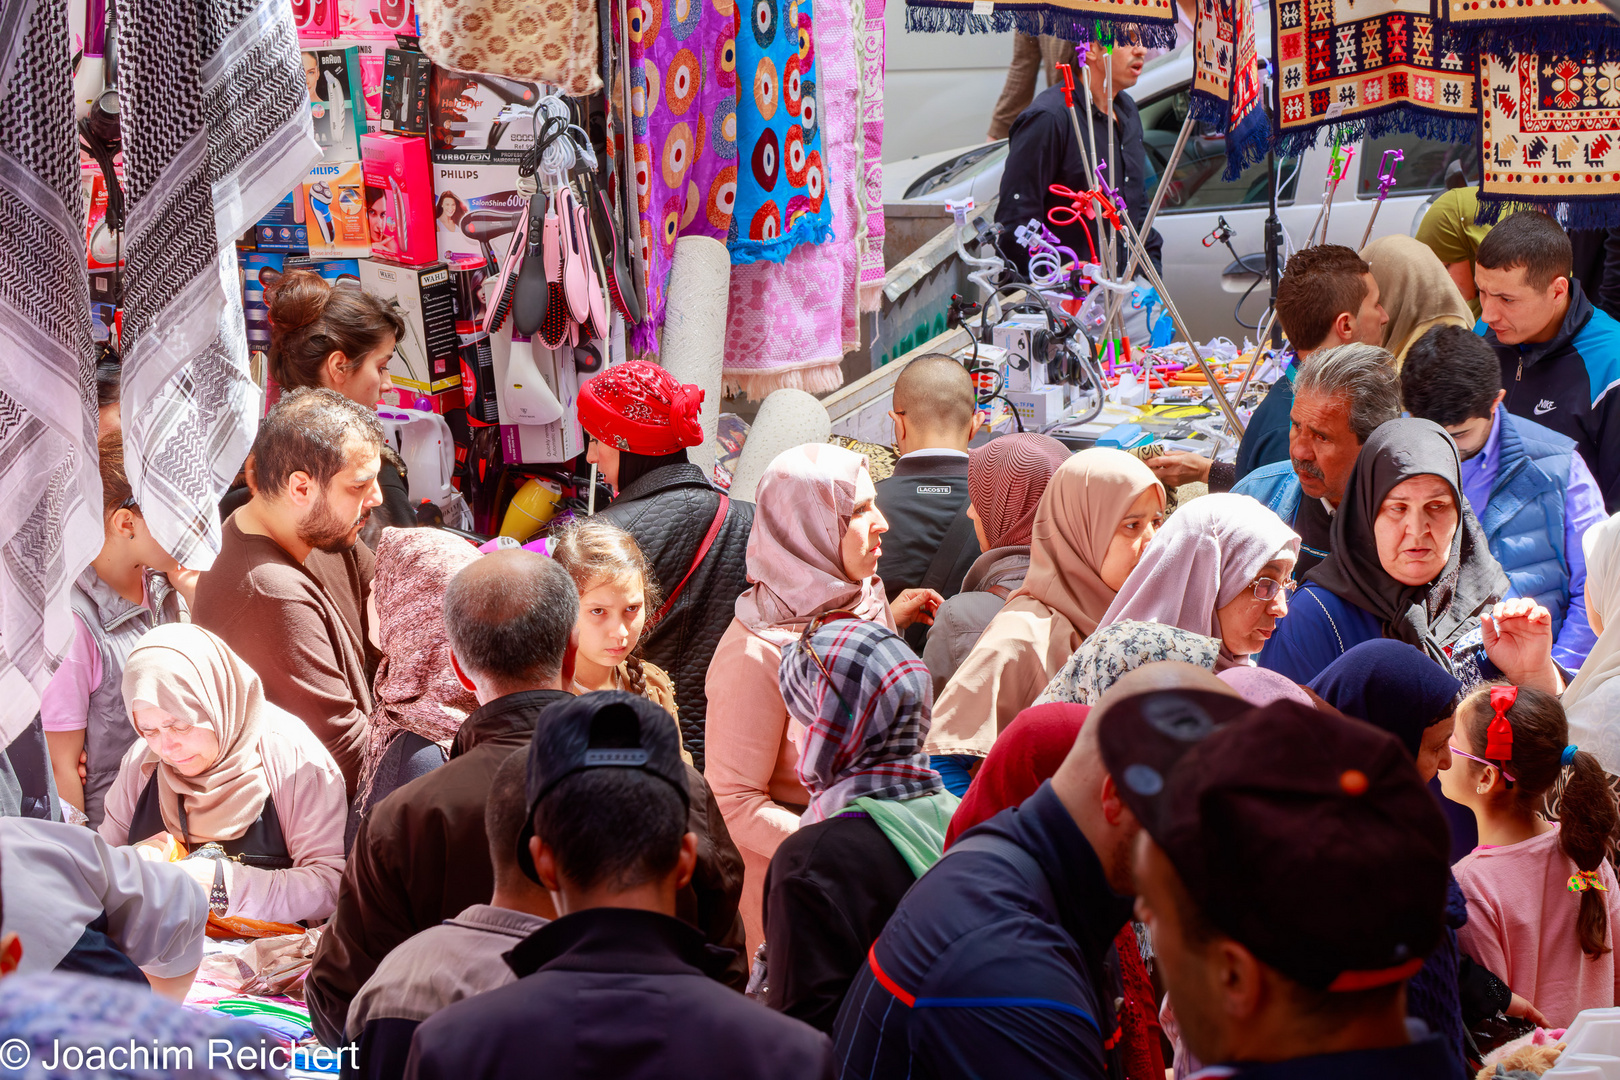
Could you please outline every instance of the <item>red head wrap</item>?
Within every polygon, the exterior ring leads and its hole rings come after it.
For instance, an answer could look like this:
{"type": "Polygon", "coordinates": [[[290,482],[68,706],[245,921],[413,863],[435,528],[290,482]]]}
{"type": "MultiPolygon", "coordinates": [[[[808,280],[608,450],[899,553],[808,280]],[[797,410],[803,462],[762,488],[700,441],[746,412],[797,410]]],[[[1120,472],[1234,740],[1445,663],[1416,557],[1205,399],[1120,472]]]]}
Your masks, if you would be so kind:
{"type": "Polygon", "coordinates": [[[586,381],[578,396],[578,417],[589,436],[619,449],[647,456],[664,456],[704,442],[698,415],[706,393],[696,385],[682,384],[661,367],[647,361],[632,361],[614,366],[586,381]]]}

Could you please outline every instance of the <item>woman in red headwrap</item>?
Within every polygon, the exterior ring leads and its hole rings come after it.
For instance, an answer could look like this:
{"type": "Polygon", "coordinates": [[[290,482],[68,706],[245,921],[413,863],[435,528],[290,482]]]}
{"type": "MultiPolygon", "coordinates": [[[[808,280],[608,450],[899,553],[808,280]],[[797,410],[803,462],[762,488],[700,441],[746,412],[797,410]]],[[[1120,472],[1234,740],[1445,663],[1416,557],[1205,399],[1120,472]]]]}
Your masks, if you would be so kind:
{"type": "Polygon", "coordinates": [[[710,481],[710,471],[689,461],[686,449],[704,441],[698,414],[705,394],[698,386],[681,384],[663,368],[641,360],[613,366],[585,382],[578,397],[578,416],[591,441],[587,457],[617,494],[597,515],[630,533],[648,561],[664,600],[661,611],[650,611],[642,640],[643,657],[672,677],[684,742],[697,767],[702,769],[706,715],[705,677],[714,650],[733,617],[736,598],[746,589],[746,550],[753,519],[753,505],[727,499],[710,481]]]}

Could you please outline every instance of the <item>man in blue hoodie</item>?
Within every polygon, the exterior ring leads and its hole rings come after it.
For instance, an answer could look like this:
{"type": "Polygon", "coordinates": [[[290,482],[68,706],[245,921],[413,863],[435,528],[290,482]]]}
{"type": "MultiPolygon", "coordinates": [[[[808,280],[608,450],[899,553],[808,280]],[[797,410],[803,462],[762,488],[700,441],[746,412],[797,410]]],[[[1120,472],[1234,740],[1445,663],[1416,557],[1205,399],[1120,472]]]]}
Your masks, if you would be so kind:
{"type": "Polygon", "coordinates": [[[1530,419],[1572,439],[1598,483],[1610,513],[1620,509],[1620,396],[1613,391],[1620,383],[1620,323],[1591,305],[1578,280],[1571,278],[1572,248],[1566,233],[1551,217],[1536,211],[1522,211],[1505,218],[1486,235],[1476,257],[1475,274],[1486,342],[1493,347],[1500,361],[1508,412],[1530,419]]]}
{"type": "Polygon", "coordinates": [[[1607,517],[1601,491],[1572,439],[1506,409],[1498,357],[1484,341],[1463,327],[1447,326],[1432,329],[1411,346],[1401,373],[1402,396],[1410,414],[1443,425],[1456,441],[1461,461],[1462,491],[1484,530],[1490,550],[1512,582],[1513,595],[1535,599],[1551,612],[1555,637],[1553,656],[1569,673],[1578,670],[1596,639],[1586,617],[1585,589],[1586,565],[1581,540],[1588,528],[1607,517]]]}

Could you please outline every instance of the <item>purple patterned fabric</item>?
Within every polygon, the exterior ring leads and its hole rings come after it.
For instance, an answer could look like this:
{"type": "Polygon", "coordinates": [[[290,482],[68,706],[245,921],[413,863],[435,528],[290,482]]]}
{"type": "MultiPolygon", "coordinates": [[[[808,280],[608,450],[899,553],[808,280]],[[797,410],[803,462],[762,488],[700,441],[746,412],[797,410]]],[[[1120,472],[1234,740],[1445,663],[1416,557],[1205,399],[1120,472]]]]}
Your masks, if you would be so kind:
{"type": "Polygon", "coordinates": [[[631,335],[631,348],[642,354],[657,354],[675,242],[683,235],[708,236],[726,242],[736,195],[737,161],[736,124],[737,76],[735,45],[739,24],[738,0],[631,0],[628,6],[634,178],[640,216],[642,253],[647,270],[647,314],[631,335]]]}

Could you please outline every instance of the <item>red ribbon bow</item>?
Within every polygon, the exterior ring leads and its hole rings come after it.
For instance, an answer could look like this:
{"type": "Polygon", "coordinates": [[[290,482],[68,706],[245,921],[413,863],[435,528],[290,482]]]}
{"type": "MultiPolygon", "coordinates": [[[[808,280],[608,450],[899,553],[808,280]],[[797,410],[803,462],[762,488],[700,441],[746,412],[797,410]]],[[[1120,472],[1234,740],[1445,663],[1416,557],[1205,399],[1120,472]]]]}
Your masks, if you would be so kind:
{"type": "Polygon", "coordinates": [[[1505,714],[1515,704],[1518,692],[1517,686],[1497,686],[1490,689],[1490,700],[1494,715],[1487,729],[1487,745],[1485,755],[1487,759],[1504,762],[1511,761],[1513,754],[1513,729],[1505,714]]]}

